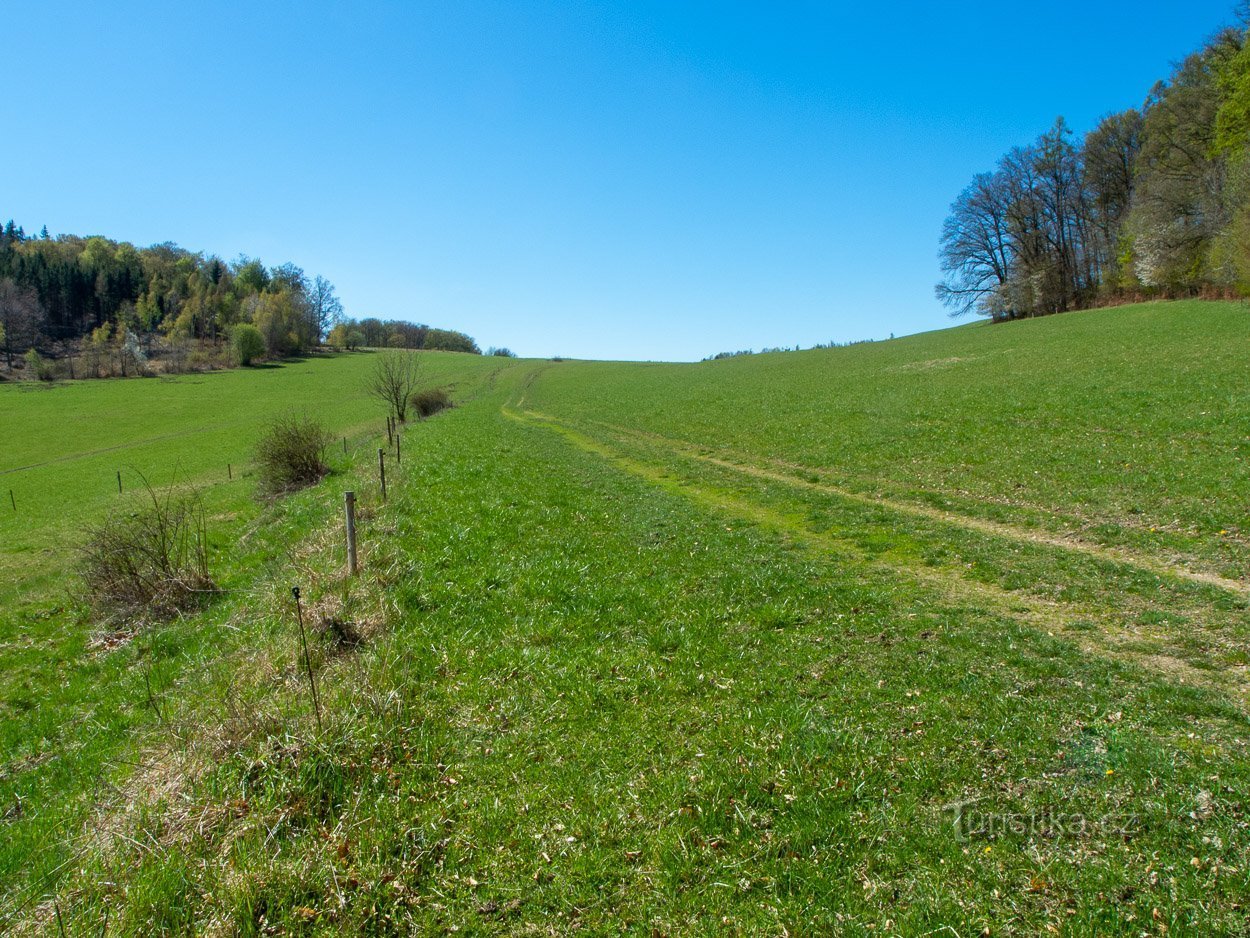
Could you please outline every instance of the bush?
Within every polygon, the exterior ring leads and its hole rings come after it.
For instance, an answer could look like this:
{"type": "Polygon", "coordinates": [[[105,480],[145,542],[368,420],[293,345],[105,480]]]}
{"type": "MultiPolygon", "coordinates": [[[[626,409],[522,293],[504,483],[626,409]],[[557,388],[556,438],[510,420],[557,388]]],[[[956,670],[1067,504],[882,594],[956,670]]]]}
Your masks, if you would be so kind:
{"type": "Polygon", "coordinates": [[[35,349],[31,348],[24,357],[30,376],[46,382],[51,382],[55,380],[56,376],[55,366],[52,362],[45,358],[35,349]]]}
{"type": "Polygon", "coordinates": [[[263,356],[265,352],[265,343],[261,332],[253,325],[244,323],[236,326],[231,333],[231,344],[233,356],[236,363],[241,366],[250,365],[254,360],[263,356]]]}
{"type": "Polygon", "coordinates": [[[446,390],[439,388],[421,390],[413,394],[411,400],[411,406],[420,418],[427,418],[452,406],[452,401],[446,390]]]}
{"type": "Polygon", "coordinates": [[[82,550],[82,576],[93,607],[111,616],[165,619],[198,606],[215,587],[208,573],[206,532],[203,508],[197,495],[175,495],[172,491],[162,499],[149,485],[147,489],[151,504],[132,514],[118,513],[98,527],[91,529],[82,550]]]}
{"type": "Polygon", "coordinates": [[[322,425],[309,418],[291,415],[278,418],[268,427],[256,447],[255,455],[259,470],[262,489],[271,494],[281,493],[313,484],[329,471],[325,461],[325,453],[330,441],[330,434],[322,425]]]}

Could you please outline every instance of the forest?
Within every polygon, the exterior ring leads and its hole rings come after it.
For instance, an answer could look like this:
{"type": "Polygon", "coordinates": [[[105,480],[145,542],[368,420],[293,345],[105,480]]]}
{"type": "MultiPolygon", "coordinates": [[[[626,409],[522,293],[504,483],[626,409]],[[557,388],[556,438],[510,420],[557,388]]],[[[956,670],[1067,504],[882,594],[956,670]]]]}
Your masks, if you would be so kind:
{"type": "Polygon", "coordinates": [[[1106,116],[1080,141],[1062,117],[1035,141],[1008,151],[993,170],[977,175],[955,201],[940,235],[940,256],[944,279],[936,287],[937,296],[956,316],[973,313],[1005,321],[1104,304],[1155,298],[1228,297],[1250,294],[1250,49],[1244,15],[1239,26],[1223,29],[1177,65],[1169,78],[1154,85],[1142,106],[1106,116]]]}
{"type": "Polygon", "coordinates": [[[11,220],[0,231],[0,364],[10,372],[23,365],[43,378],[143,374],[158,357],[163,371],[174,371],[248,363],[257,357],[280,358],[312,350],[326,343],[340,347],[379,346],[481,353],[474,339],[460,332],[403,321],[348,318],[332,283],[320,275],[311,276],[292,262],[272,267],[243,254],[231,262],[164,243],[142,248],[98,236],[49,235],[46,227],[35,237],[11,220]]]}

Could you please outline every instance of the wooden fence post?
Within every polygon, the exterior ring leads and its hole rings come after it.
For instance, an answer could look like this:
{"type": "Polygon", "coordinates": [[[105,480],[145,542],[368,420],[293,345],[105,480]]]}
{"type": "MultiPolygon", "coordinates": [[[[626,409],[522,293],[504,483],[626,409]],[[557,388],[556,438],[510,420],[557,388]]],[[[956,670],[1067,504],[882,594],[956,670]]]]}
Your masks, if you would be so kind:
{"type": "Polygon", "coordinates": [[[385,502],[387,498],[387,492],[384,459],[385,450],[379,447],[378,452],[379,478],[380,477],[382,499],[385,502]]]}
{"type": "Polygon", "coordinates": [[[348,574],[354,576],[357,571],[357,554],[355,520],[355,499],[354,492],[348,490],[345,494],[345,511],[347,546],[347,556],[348,574]]]}
{"type": "Polygon", "coordinates": [[[117,483],[119,495],[122,494],[123,490],[122,480],[120,470],[117,470],[117,483]]]}
{"type": "Polygon", "coordinates": [[[397,429],[395,439],[396,457],[397,465],[401,465],[401,435],[397,429]]]}

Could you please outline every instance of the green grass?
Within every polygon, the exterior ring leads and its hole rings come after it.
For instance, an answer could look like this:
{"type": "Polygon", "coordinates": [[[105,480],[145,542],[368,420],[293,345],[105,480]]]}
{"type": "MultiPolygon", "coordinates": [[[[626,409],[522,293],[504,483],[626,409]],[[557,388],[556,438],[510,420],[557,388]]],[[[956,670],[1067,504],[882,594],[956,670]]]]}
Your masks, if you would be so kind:
{"type": "MultiPolygon", "coordinates": [[[[439,359],[460,406],[408,431],[389,504],[381,506],[372,476],[377,426],[347,401],[361,366],[348,359],[292,366],[322,370],[300,395],[358,434],[326,483],[268,506],[256,505],[246,482],[213,486],[215,561],[228,592],[202,615],[144,631],[112,652],[87,648],[92,626],[76,602],[54,600],[50,573],[12,581],[26,611],[5,620],[5,791],[27,790],[24,813],[4,820],[0,873],[17,930],[95,932],[108,917],[110,933],[459,933],[1082,934],[1244,934],[1249,892],[1246,555],[1247,313],[1239,303],[1138,306],[998,327],[970,327],[874,345],[682,366],[439,359]],[[316,730],[288,588],[304,587],[325,726],[316,730]],[[338,501],[347,486],[361,493],[362,576],[344,577],[338,501]],[[345,646],[321,622],[352,622],[363,641],[345,646]],[[967,802],[962,830],[948,805],[967,802]]],[[[84,384],[84,398],[146,383],[84,384]]],[[[80,519],[106,507],[108,494],[82,502],[80,519]]]]}
{"type": "Polygon", "coordinates": [[[696,365],[564,363],[546,369],[526,394],[533,410],[652,433],[761,461],[778,460],[814,468],[853,488],[1062,531],[1078,531],[1094,540],[1176,555],[1228,576],[1245,577],[1250,553],[1250,403],[1246,350],[1250,345],[1250,310],[1243,303],[1152,303],[1000,325],[981,324],[844,349],[743,357],[696,365]]]}
{"type": "MultiPolygon", "coordinates": [[[[220,653],[222,608],[142,634],[132,644],[127,629],[116,632],[92,623],[83,586],[73,574],[87,526],[144,501],[143,477],[159,489],[173,482],[200,491],[209,514],[214,578],[226,589],[247,588],[256,581],[256,567],[268,561],[263,544],[273,512],[257,499],[249,453],[267,421],[293,410],[314,415],[336,434],[330,460],[340,474],[359,460],[372,467],[386,410],[364,390],[373,355],[358,352],[267,367],[169,379],[75,382],[56,385],[0,385],[0,438],[5,441],[0,471],[6,505],[0,515],[0,806],[6,829],[0,841],[0,883],[21,889],[52,875],[70,854],[74,831],[86,822],[103,792],[129,773],[137,756],[134,733],[153,719],[149,708],[133,706],[136,682],[173,683],[220,653]],[[126,492],[118,496],[116,472],[121,471],[126,492]]],[[[422,355],[423,383],[471,386],[499,368],[499,363],[462,355],[422,355]]]]}

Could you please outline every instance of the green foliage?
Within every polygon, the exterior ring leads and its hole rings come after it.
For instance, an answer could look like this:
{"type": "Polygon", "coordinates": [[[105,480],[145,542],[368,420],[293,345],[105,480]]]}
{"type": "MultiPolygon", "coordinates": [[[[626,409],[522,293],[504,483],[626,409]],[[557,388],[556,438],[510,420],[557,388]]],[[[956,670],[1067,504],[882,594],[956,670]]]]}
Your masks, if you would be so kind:
{"type": "Polygon", "coordinates": [[[1250,132],[1250,51],[1243,32],[1226,28],[1185,59],[1151,91],[1143,111],[1130,110],[1104,118],[1077,149],[1067,143],[1063,121],[1031,145],[1008,152],[993,172],[979,175],[956,200],[940,237],[944,278],[936,293],[957,315],[973,311],[1002,321],[1078,308],[1124,296],[1228,296],[1250,280],[1244,213],[1250,210],[1246,147],[1250,132]]]}
{"type": "Polygon", "coordinates": [[[333,347],[343,349],[349,348],[349,327],[344,323],[340,322],[333,327],[328,334],[326,340],[327,344],[333,347]]]}
{"type": "Polygon", "coordinates": [[[1224,58],[1216,74],[1216,79],[1221,99],[1216,112],[1213,145],[1214,153],[1227,155],[1232,160],[1244,155],[1250,136],[1250,45],[1244,44],[1236,52],[1224,58]]]}
{"type": "Polygon", "coordinates": [[[297,353],[309,338],[292,293],[286,289],[275,292],[265,292],[256,297],[252,312],[252,321],[262,336],[267,354],[276,358],[285,357],[297,353]]]}
{"type": "Polygon", "coordinates": [[[452,406],[452,401],[448,392],[442,388],[430,388],[411,394],[411,406],[420,419],[425,419],[452,406]]]}
{"type": "Polygon", "coordinates": [[[462,333],[451,330],[439,329],[429,329],[426,334],[424,342],[420,347],[425,349],[480,354],[480,350],[472,338],[462,333]]]}
{"type": "Polygon", "coordinates": [[[247,366],[252,364],[264,354],[266,349],[264,338],[256,326],[246,323],[242,323],[235,326],[231,332],[231,345],[235,364],[242,366],[247,366]]]}
{"type": "MultiPolygon", "coordinates": [[[[100,237],[27,238],[23,230],[11,222],[0,231],[0,283],[9,285],[0,294],[0,321],[10,334],[9,341],[28,347],[39,335],[59,342],[85,337],[101,325],[147,335],[157,332],[174,340],[219,343],[238,322],[250,322],[260,330],[271,357],[286,357],[317,346],[341,321],[343,328],[334,333],[340,347],[359,347],[365,344],[477,352],[476,342],[462,333],[412,323],[366,320],[368,329],[345,317],[342,303],[328,279],[309,275],[292,263],[268,269],[259,259],[242,256],[231,264],[166,243],[142,249],[100,237]],[[374,322],[384,334],[374,335],[374,322]]],[[[6,362],[13,352],[5,346],[6,362]]]]}
{"type": "Polygon", "coordinates": [[[56,376],[55,366],[41,355],[36,349],[31,348],[24,355],[27,371],[31,377],[40,381],[49,382],[55,380],[56,376]]]}

